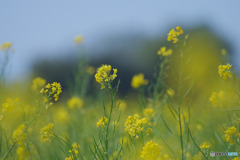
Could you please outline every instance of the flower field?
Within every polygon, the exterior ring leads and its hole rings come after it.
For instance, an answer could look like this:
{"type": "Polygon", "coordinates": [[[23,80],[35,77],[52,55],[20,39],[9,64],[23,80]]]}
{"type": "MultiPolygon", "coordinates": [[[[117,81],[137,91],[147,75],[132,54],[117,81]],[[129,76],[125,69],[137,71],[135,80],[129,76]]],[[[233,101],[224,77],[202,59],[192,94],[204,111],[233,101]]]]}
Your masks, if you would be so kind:
{"type": "MultiPolygon", "coordinates": [[[[240,113],[240,78],[236,71],[235,66],[230,63],[228,51],[222,46],[201,42],[197,38],[205,35],[185,31],[182,27],[178,26],[169,30],[165,35],[166,44],[159,44],[159,50],[155,52],[158,60],[152,77],[148,77],[141,72],[133,75],[131,82],[132,91],[123,95],[119,95],[119,90],[123,84],[119,75],[122,71],[110,64],[103,64],[99,66],[91,66],[83,55],[79,56],[79,66],[73,80],[69,81],[69,85],[64,87],[57,81],[49,82],[43,77],[38,77],[19,83],[7,83],[5,77],[7,73],[6,67],[9,65],[14,46],[11,42],[1,43],[0,50],[1,57],[0,62],[0,160],[18,159],[23,160],[53,160],[57,159],[74,160],[87,160],[91,159],[100,160],[191,160],[214,159],[228,159],[239,160],[238,155],[225,157],[217,156],[210,156],[210,152],[240,152],[240,113]],[[96,94],[85,94],[90,85],[96,94]]],[[[76,36],[73,41],[77,46],[85,40],[80,36],[76,36]]]]}

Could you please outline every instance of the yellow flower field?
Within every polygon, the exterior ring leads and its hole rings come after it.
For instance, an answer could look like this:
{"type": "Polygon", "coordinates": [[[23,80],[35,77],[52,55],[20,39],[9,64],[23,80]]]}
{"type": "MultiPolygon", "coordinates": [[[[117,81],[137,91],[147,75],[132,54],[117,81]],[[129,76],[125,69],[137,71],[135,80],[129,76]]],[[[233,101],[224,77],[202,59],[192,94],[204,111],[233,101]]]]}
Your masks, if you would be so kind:
{"type": "MultiPolygon", "coordinates": [[[[236,68],[229,60],[227,50],[221,47],[212,46],[197,39],[198,33],[185,32],[184,28],[177,26],[165,33],[166,44],[159,44],[159,49],[155,53],[158,58],[158,62],[151,78],[140,72],[133,75],[131,82],[132,91],[120,97],[119,90],[125,84],[121,81],[120,70],[116,67],[109,64],[103,64],[99,66],[91,66],[82,53],[79,59],[79,66],[74,79],[69,86],[64,86],[58,81],[49,82],[43,77],[37,77],[17,83],[6,83],[6,66],[10,63],[8,57],[11,53],[15,43],[5,42],[0,45],[0,52],[6,59],[1,59],[0,86],[0,160],[9,160],[13,159],[26,160],[52,160],[56,159],[75,160],[157,160],[189,160],[218,159],[210,156],[210,151],[221,152],[240,152],[240,77],[236,73],[236,68]],[[97,95],[87,95],[85,91],[91,85],[97,95]]],[[[76,36],[73,41],[77,46],[82,44],[86,37],[76,36]]],[[[237,156],[231,157],[218,157],[218,158],[238,160],[237,156]]]]}

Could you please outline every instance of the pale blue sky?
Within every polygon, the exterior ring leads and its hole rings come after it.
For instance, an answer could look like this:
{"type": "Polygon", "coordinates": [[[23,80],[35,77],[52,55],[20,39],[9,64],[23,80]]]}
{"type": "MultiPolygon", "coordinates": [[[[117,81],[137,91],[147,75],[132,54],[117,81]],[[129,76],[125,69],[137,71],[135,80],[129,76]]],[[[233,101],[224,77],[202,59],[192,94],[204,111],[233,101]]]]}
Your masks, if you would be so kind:
{"type": "MultiPolygon", "coordinates": [[[[107,36],[116,33],[126,32],[136,30],[150,36],[156,36],[161,32],[166,32],[166,28],[177,24],[188,27],[194,26],[204,22],[232,44],[234,54],[240,55],[240,22],[239,18],[240,14],[240,0],[223,1],[213,0],[203,0],[199,1],[187,0],[167,0],[163,1],[157,0],[105,0],[43,0],[39,1],[29,0],[1,0],[0,4],[0,43],[7,41],[13,42],[16,51],[12,61],[11,79],[27,74],[30,69],[32,63],[39,58],[46,57],[60,57],[58,51],[70,49],[74,49],[73,37],[79,34],[83,35],[85,39],[84,43],[86,50],[94,51],[94,46],[107,36]],[[38,55],[34,53],[51,53],[55,53],[50,55],[38,55]]],[[[235,57],[235,64],[240,66],[239,62],[240,56],[235,57]]]]}

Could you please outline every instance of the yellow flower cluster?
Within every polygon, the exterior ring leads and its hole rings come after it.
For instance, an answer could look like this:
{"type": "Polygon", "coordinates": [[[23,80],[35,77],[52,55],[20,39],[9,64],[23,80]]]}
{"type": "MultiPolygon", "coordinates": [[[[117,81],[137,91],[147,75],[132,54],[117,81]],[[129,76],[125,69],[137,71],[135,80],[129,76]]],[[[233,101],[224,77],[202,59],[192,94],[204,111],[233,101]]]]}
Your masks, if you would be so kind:
{"type": "Polygon", "coordinates": [[[50,137],[53,137],[53,132],[52,131],[53,125],[54,124],[50,123],[48,125],[41,129],[40,133],[41,135],[41,141],[44,142],[51,142],[50,137]]]}
{"type": "Polygon", "coordinates": [[[67,103],[69,108],[72,109],[76,108],[79,109],[83,106],[83,102],[82,99],[81,99],[77,97],[73,97],[69,100],[68,101],[67,103]]]}
{"type": "Polygon", "coordinates": [[[160,55],[164,56],[168,56],[172,55],[173,51],[174,50],[170,49],[167,50],[165,46],[163,47],[161,47],[160,50],[158,50],[157,54],[160,55]]]}
{"type": "Polygon", "coordinates": [[[177,43],[179,39],[177,37],[182,34],[183,34],[183,31],[181,27],[179,26],[177,26],[176,29],[176,31],[173,27],[168,34],[168,36],[167,40],[169,41],[173,41],[173,43],[177,43]]]}
{"type": "Polygon", "coordinates": [[[103,117],[100,119],[99,120],[96,124],[97,127],[100,127],[98,126],[104,127],[108,122],[109,121],[108,118],[104,117],[103,117]]]}
{"type": "Polygon", "coordinates": [[[147,118],[139,118],[141,117],[137,114],[132,115],[134,116],[128,116],[128,117],[126,121],[124,127],[125,125],[125,132],[126,132],[131,136],[135,138],[135,140],[139,139],[139,134],[143,131],[145,126],[148,121],[147,118]]]}
{"type": "Polygon", "coordinates": [[[46,80],[40,77],[38,77],[34,79],[32,83],[32,90],[35,91],[35,90],[43,88],[46,83],[46,80]]]}
{"type": "Polygon", "coordinates": [[[138,88],[142,85],[147,85],[148,84],[148,80],[144,79],[144,74],[143,73],[139,73],[141,74],[134,75],[131,82],[131,86],[134,88],[138,88]]]}
{"type": "Polygon", "coordinates": [[[26,145],[25,141],[27,137],[27,134],[25,132],[26,126],[24,124],[20,124],[22,125],[19,125],[15,131],[13,133],[13,139],[18,143],[17,154],[19,158],[19,160],[23,160],[28,158],[29,154],[29,153],[26,149],[26,145]]]}
{"type": "Polygon", "coordinates": [[[237,137],[238,139],[240,137],[240,133],[238,133],[236,128],[233,126],[231,127],[229,127],[225,132],[225,138],[226,142],[230,142],[230,144],[234,144],[237,137]]]}
{"type": "Polygon", "coordinates": [[[68,157],[64,159],[66,160],[74,160],[74,156],[72,155],[77,155],[79,153],[78,149],[80,148],[78,144],[75,142],[72,144],[72,148],[73,149],[69,150],[69,154],[70,153],[72,154],[68,157]]]}
{"type": "Polygon", "coordinates": [[[240,160],[240,158],[236,157],[232,160],[240,160]]]}
{"type": "Polygon", "coordinates": [[[213,92],[210,97],[209,100],[215,108],[217,105],[221,105],[224,97],[224,92],[222,91],[218,91],[220,92],[213,92]]]}
{"type": "Polygon", "coordinates": [[[232,66],[233,65],[228,64],[226,65],[219,65],[218,69],[218,73],[220,76],[221,77],[224,79],[231,78],[232,78],[232,74],[230,70],[232,66]]]}
{"type": "Polygon", "coordinates": [[[200,146],[201,149],[206,149],[210,148],[210,145],[205,142],[201,145],[200,146]]]}
{"type": "Polygon", "coordinates": [[[146,107],[143,111],[143,115],[148,118],[149,118],[149,119],[153,117],[155,113],[153,108],[149,107],[147,109],[146,107]]]}
{"type": "Polygon", "coordinates": [[[26,127],[23,123],[22,125],[19,125],[17,129],[13,132],[13,136],[14,140],[18,142],[19,143],[20,143],[26,139],[27,134],[25,133],[24,132],[24,131],[26,127]]]}
{"type": "Polygon", "coordinates": [[[43,89],[39,92],[42,93],[48,94],[48,96],[49,98],[52,94],[54,99],[56,102],[59,98],[60,93],[62,92],[62,88],[60,83],[54,82],[51,84],[48,83],[44,88],[41,88],[43,89]]]}
{"type": "Polygon", "coordinates": [[[78,35],[79,36],[75,36],[74,41],[77,45],[78,44],[82,42],[83,42],[83,37],[78,35]]]}
{"type": "Polygon", "coordinates": [[[17,98],[14,100],[10,98],[7,98],[6,103],[3,103],[2,106],[2,112],[9,111],[11,111],[14,107],[17,101],[18,103],[19,99],[20,98],[17,98]]]}
{"type": "Polygon", "coordinates": [[[147,142],[143,148],[141,154],[141,158],[143,158],[145,160],[160,160],[161,158],[161,146],[159,146],[156,142],[155,144],[152,140],[148,142],[147,142]]]}
{"type": "Polygon", "coordinates": [[[5,42],[1,44],[0,49],[1,50],[8,50],[12,45],[12,43],[10,42],[5,42]]]}
{"type": "Polygon", "coordinates": [[[101,89],[104,89],[106,84],[107,84],[112,81],[117,77],[117,69],[113,69],[113,74],[111,74],[112,67],[110,66],[112,65],[103,65],[97,69],[97,73],[95,74],[95,78],[97,82],[101,84],[101,89]]]}

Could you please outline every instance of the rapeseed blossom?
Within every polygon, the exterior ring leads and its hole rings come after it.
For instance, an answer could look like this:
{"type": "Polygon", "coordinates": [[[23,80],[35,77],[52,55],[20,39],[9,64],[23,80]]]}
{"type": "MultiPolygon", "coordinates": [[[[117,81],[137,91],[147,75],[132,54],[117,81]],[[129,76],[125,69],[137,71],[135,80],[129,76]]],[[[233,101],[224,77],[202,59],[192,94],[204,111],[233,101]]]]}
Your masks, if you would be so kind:
{"type": "Polygon", "coordinates": [[[131,137],[135,138],[136,141],[139,137],[140,133],[142,133],[144,129],[144,128],[148,121],[147,118],[139,118],[141,117],[137,114],[132,115],[134,116],[128,116],[127,120],[126,121],[124,126],[125,128],[125,132],[127,132],[131,137]]]}
{"type": "Polygon", "coordinates": [[[12,45],[12,43],[10,42],[5,42],[1,44],[0,49],[1,50],[8,50],[12,45]]]}
{"type": "Polygon", "coordinates": [[[169,41],[173,41],[173,43],[177,43],[179,41],[178,36],[184,33],[183,32],[183,31],[181,27],[179,26],[177,26],[176,29],[176,31],[173,27],[168,34],[168,36],[167,40],[169,41]]]}
{"type": "Polygon", "coordinates": [[[38,89],[40,89],[46,84],[46,80],[40,77],[38,77],[34,79],[32,83],[32,90],[34,91],[38,89]]]}
{"type": "Polygon", "coordinates": [[[139,73],[141,74],[134,75],[131,82],[131,86],[134,88],[138,88],[143,85],[147,85],[148,84],[148,80],[144,79],[144,74],[143,73],[139,73]]]}
{"type": "Polygon", "coordinates": [[[206,149],[210,148],[210,145],[205,142],[201,145],[200,146],[201,149],[206,149]]]}
{"type": "Polygon", "coordinates": [[[101,126],[102,127],[106,126],[106,125],[108,122],[109,121],[108,118],[104,117],[103,117],[100,119],[99,120],[96,124],[97,127],[101,126]]]}
{"type": "Polygon", "coordinates": [[[54,136],[52,131],[53,125],[54,124],[50,123],[48,125],[41,129],[40,133],[41,135],[41,141],[44,142],[51,142],[50,137],[53,137],[54,136]]]}
{"type": "Polygon", "coordinates": [[[9,111],[13,110],[16,104],[19,100],[19,98],[15,98],[15,100],[11,99],[12,98],[7,98],[5,103],[2,104],[2,112],[9,111]]]}
{"type": "Polygon", "coordinates": [[[232,74],[230,70],[232,66],[233,65],[227,64],[225,65],[219,65],[218,69],[218,73],[220,76],[221,77],[224,79],[231,78],[232,78],[232,74]]]}
{"type": "Polygon", "coordinates": [[[77,36],[75,36],[74,41],[77,45],[78,44],[82,42],[83,42],[83,37],[79,35],[77,36]]]}
{"type": "Polygon", "coordinates": [[[117,77],[117,69],[113,69],[113,74],[111,74],[112,67],[110,66],[112,65],[103,65],[97,69],[97,73],[95,74],[95,78],[98,83],[101,84],[101,89],[104,89],[106,86],[107,85],[117,77]]]}
{"type": "Polygon", "coordinates": [[[161,158],[161,146],[159,146],[156,142],[155,144],[152,140],[148,142],[147,142],[143,148],[141,152],[141,158],[143,158],[145,160],[160,160],[161,158]]]}
{"type": "Polygon", "coordinates": [[[45,87],[41,89],[40,93],[44,93],[47,94],[47,97],[51,98],[51,94],[56,102],[57,101],[58,101],[60,93],[62,92],[62,88],[60,83],[54,82],[51,84],[48,83],[45,87]]]}
{"type": "Polygon", "coordinates": [[[209,100],[212,104],[214,107],[215,107],[222,104],[224,98],[224,94],[225,95],[223,91],[218,91],[220,92],[213,92],[210,97],[209,100]]]}
{"type": "Polygon", "coordinates": [[[17,141],[19,143],[20,143],[26,139],[27,134],[25,132],[26,126],[24,124],[20,124],[22,125],[19,125],[15,131],[13,133],[13,139],[17,141]]]}
{"type": "Polygon", "coordinates": [[[73,97],[69,100],[68,100],[67,104],[70,109],[74,109],[75,108],[79,109],[82,108],[83,104],[83,103],[82,99],[81,99],[77,97],[73,97]]]}
{"type": "Polygon", "coordinates": [[[157,54],[160,55],[164,56],[168,56],[172,55],[173,51],[174,50],[170,49],[167,50],[165,46],[163,47],[162,47],[158,50],[157,54]]]}
{"type": "Polygon", "coordinates": [[[229,127],[225,132],[225,138],[226,142],[229,142],[230,144],[234,144],[236,140],[236,139],[240,137],[240,133],[238,133],[236,128],[233,126],[231,127],[229,127]]]}

